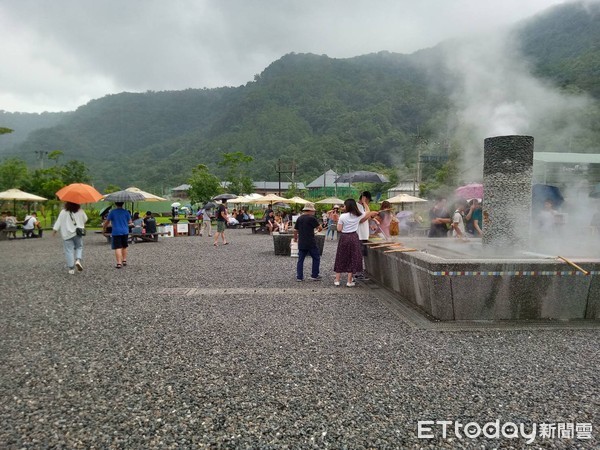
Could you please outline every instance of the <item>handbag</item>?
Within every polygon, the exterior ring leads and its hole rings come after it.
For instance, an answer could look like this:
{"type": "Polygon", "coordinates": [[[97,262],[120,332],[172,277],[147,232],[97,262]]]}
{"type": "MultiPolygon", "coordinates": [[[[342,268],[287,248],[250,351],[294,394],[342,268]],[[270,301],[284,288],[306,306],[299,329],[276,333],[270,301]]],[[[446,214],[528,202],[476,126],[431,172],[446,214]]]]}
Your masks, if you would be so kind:
{"type": "Polygon", "coordinates": [[[83,228],[77,227],[77,224],[71,212],[70,215],[72,221],[76,228],[76,235],[79,236],[84,236],[86,235],[86,231],[85,228],[83,228]]]}
{"type": "Polygon", "coordinates": [[[397,218],[393,217],[390,223],[389,228],[389,232],[391,236],[395,236],[399,235],[399,222],[397,218]]]}

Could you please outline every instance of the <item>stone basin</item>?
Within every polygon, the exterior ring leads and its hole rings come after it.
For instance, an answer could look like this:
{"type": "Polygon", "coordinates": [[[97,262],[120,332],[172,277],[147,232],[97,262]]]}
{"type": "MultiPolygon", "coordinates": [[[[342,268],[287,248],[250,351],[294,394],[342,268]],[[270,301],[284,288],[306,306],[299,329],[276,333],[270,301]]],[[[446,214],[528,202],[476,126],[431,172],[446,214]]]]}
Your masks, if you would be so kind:
{"type": "MultiPolygon", "coordinates": [[[[294,235],[292,231],[291,233],[273,233],[273,237],[274,249],[275,255],[286,256],[291,256],[291,252],[290,245],[294,235]]],[[[324,246],[325,238],[325,234],[321,233],[315,235],[317,246],[319,250],[320,255],[322,255],[324,246]]]]}
{"type": "Polygon", "coordinates": [[[576,263],[590,273],[587,275],[555,257],[528,252],[513,257],[484,255],[479,240],[463,243],[453,239],[402,238],[401,242],[407,247],[416,248],[415,252],[384,252],[390,248],[369,248],[365,261],[366,269],[373,280],[386,288],[399,298],[412,304],[420,310],[433,318],[446,321],[472,320],[534,320],[549,319],[566,320],[587,319],[600,320],[600,257],[570,255],[568,259],[576,263]]]}

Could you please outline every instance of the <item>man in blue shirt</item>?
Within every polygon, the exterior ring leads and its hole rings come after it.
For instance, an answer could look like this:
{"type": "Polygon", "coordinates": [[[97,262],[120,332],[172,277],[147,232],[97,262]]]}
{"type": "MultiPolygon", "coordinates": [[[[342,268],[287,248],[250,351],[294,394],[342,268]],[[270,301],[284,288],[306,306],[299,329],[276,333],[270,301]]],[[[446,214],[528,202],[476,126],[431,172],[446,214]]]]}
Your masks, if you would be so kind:
{"type": "Polygon", "coordinates": [[[109,224],[112,225],[112,235],[111,246],[114,251],[115,249],[116,265],[117,270],[127,265],[127,253],[129,234],[129,229],[130,225],[133,226],[132,218],[129,212],[123,208],[123,202],[115,202],[116,207],[110,211],[104,224],[105,229],[109,224]]]}

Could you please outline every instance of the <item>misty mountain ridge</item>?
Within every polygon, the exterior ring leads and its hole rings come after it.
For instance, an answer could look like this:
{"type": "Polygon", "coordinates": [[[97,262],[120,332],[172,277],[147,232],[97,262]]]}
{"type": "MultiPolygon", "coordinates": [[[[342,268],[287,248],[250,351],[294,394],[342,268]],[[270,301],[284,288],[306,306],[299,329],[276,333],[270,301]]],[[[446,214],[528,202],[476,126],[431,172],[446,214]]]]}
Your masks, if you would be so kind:
{"type": "MultiPolygon", "coordinates": [[[[256,180],[276,180],[275,164],[278,159],[297,162],[299,181],[310,181],[329,167],[341,172],[370,165],[393,166],[406,171],[416,162],[416,135],[428,140],[431,154],[467,146],[466,140],[481,144],[481,131],[474,125],[469,129],[457,125],[469,107],[456,92],[469,92],[463,86],[467,77],[452,68],[448,56],[453,43],[442,44],[407,55],[383,52],[336,60],[323,55],[291,53],[272,63],[252,81],[240,87],[115,94],[91,101],[73,112],[34,114],[0,112],[0,125],[15,129],[10,141],[5,134],[0,140],[0,157],[18,157],[37,165],[35,153],[62,150],[66,160],[78,159],[89,167],[97,186],[103,187],[110,183],[124,187],[133,185],[158,191],[186,181],[193,167],[202,162],[219,174],[216,164],[224,152],[241,151],[253,157],[249,175],[256,180]]],[[[600,3],[570,3],[552,8],[512,28],[513,40],[528,61],[532,73],[563,92],[588,95],[597,101],[600,97],[599,73],[600,59],[600,3]]],[[[600,133],[597,108],[593,107],[579,122],[577,131],[571,131],[570,144],[574,151],[598,152],[597,144],[600,133]]],[[[555,116],[527,129],[544,136],[559,127],[571,129],[558,110],[555,116]]],[[[562,140],[534,135],[546,151],[564,151],[562,140]]]]}

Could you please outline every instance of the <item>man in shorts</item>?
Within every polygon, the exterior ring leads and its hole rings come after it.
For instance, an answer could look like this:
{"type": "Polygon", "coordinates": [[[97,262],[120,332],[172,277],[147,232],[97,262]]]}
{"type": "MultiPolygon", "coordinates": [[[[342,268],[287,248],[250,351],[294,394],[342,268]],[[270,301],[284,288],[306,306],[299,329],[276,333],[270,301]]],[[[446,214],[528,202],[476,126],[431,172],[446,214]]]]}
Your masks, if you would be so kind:
{"type": "Polygon", "coordinates": [[[130,213],[123,208],[123,202],[115,202],[116,208],[112,209],[109,213],[106,220],[103,225],[105,229],[110,225],[112,226],[111,239],[111,246],[114,251],[115,249],[116,264],[116,268],[119,269],[127,265],[127,252],[129,236],[129,227],[133,225],[132,219],[130,213]]]}
{"type": "Polygon", "coordinates": [[[223,245],[228,245],[224,233],[229,217],[228,216],[226,205],[226,199],[222,199],[222,204],[218,206],[216,213],[217,231],[215,234],[214,245],[216,248],[218,245],[218,238],[220,234],[222,238],[223,245]]]}

